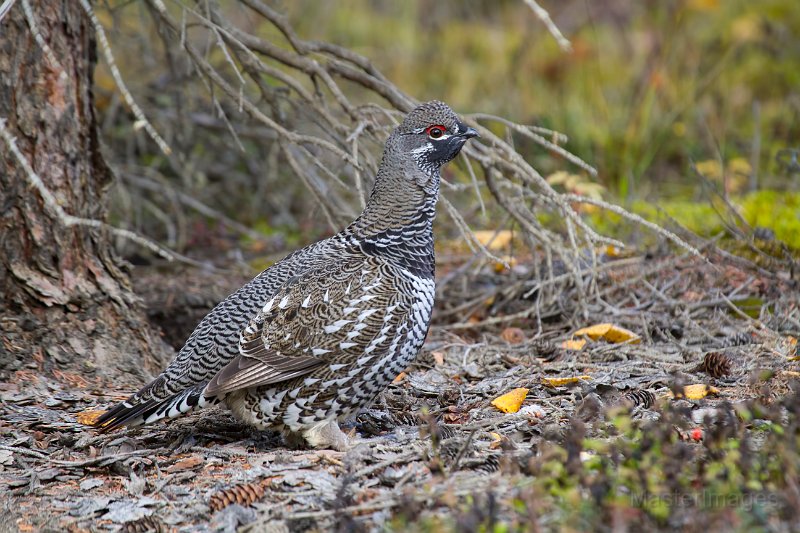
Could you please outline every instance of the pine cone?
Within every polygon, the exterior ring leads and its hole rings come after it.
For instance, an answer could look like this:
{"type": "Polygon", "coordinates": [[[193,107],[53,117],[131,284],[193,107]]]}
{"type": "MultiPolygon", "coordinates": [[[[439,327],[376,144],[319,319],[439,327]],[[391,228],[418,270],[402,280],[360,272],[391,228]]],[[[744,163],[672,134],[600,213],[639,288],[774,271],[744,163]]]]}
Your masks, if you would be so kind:
{"type": "Polygon", "coordinates": [[[719,352],[711,352],[706,354],[700,368],[704,372],[715,378],[720,378],[730,373],[732,362],[728,356],[719,352]]]}
{"type": "Polygon", "coordinates": [[[653,406],[655,402],[655,396],[652,392],[645,390],[636,390],[627,391],[624,395],[625,399],[633,403],[634,407],[638,406],[647,409],[653,406]]]}
{"type": "Polygon", "coordinates": [[[557,345],[550,341],[543,339],[537,339],[531,342],[531,346],[536,357],[542,358],[549,362],[555,360],[561,353],[557,345]]]}
{"type": "Polygon", "coordinates": [[[169,530],[154,516],[146,516],[137,520],[124,524],[120,531],[123,533],[162,533],[169,530]]]}
{"type": "Polygon", "coordinates": [[[484,457],[482,462],[473,467],[474,470],[482,472],[489,474],[496,472],[500,469],[500,455],[489,455],[484,457]]]}
{"type": "Polygon", "coordinates": [[[402,412],[394,416],[396,417],[396,424],[400,426],[411,426],[416,427],[422,422],[416,414],[407,412],[402,412]]]}
{"type": "Polygon", "coordinates": [[[264,496],[264,486],[260,483],[246,483],[244,484],[236,485],[227,489],[218,491],[211,496],[209,504],[214,511],[218,511],[234,503],[247,507],[264,496]]]}
{"type": "Polygon", "coordinates": [[[724,338],[719,341],[719,346],[722,348],[732,347],[746,345],[753,343],[753,338],[749,333],[745,332],[739,332],[735,334],[724,338]]]}

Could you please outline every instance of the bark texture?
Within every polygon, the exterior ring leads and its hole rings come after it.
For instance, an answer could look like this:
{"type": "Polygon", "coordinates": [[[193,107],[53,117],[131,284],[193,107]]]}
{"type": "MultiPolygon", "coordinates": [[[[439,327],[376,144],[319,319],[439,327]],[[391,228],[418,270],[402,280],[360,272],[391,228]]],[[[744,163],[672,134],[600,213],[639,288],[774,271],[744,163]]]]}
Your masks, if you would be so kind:
{"type": "MultiPolygon", "coordinates": [[[[0,143],[0,381],[13,371],[32,366],[41,371],[71,371],[137,382],[162,366],[168,355],[159,337],[151,332],[128,278],[103,231],[80,226],[67,227],[46,206],[41,196],[30,184],[23,169],[4,142],[0,143]]],[[[0,118],[7,119],[6,127],[16,139],[17,146],[66,213],[78,217],[102,220],[106,217],[105,193],[113,177],[103,158],[98,139],[92,89],[93,73],[96,61],[96,43],[91,23],[78,1],[33,2],[34,16],[41,36],[53,51],[54,64],[36,41],[19,1],[3,20],[0,32],[0,118]]]]}

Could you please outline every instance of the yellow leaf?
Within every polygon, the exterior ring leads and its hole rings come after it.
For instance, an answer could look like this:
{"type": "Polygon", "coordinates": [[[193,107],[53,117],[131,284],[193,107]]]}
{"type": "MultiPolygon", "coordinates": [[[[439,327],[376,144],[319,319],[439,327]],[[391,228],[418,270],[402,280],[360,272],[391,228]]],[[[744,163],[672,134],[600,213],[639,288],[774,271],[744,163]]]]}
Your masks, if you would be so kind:
{"type": "Polygon", "coordinates": [[[583,380],[589,380],[592,378],[587,375],[583,375],[579,376],[570,377],[554,378],[542,378],[542,383],[546,386],[553,387],[564,386],[564,385],[576,383],[583,380]]]}
{"type": "Polygon", "coordinates": [[[578,351],[582,350],[586,344],[586,339],[578,339],[576,340],[567,340],[563,341],[561,345],[563,349],[569,350],[578,351]]]}
{"type": "Polygon", "coordinates": [[[494,262],[492,266],[494,271],[499,274],[504,272],[509,269],[512,268],[518,264],[518,260],[516,258],[509,255],[504,255],[500,258],[504,261],[502,262],[494,262]]]}
{"type": "Polygon", "coordinates": [[[691,400],[699,400],[704,398],[709,395],[718,395],[720,391],[716,388],[705,384],[693,384],[684,386],[682,394],[678,394],[676,398],[683,398],[691,400]]]}
{"type": "Polygon", "coordinates": [[[107,411],[101,410],[88,410],[79,413],[76,415],[76,419],[79,424],[90,426],[94,424],[99,417],[107,411]]]}
{"type": "Polygon", "coordinates": [[[493,251],[504,249],[511,243],[514,234],[509,230],[501,230],[499,231],[489,230],[474,231],[475,238],[484,246],[493,251]]]}
{"type": "Polygon", "coordinates": [[[748,176],[752,173],[752,168],[750,163],[747,159],[739,157],[740,158],[735,158],[728,161],[728,170],[733,173],[748,176]]]}
{"type": "Polygon", "coordinates": [[[559,185],[567,183],[570,178],[571,174],[565,171],[561,170],[551,174],[546,177],[546,181],[551,185],[559,185]]]}
{"type": "Polygon", "coordinates": [[[545,179],[549,184],[555,186],[559,185],[563,186],[565,190],[580,195],[598,199],[602,198],[602,194],[605,190],[604,186],[598,183],[593,182],[587,177],[577,174],[573,174],[563,171],[558,171],[549,175],[545,179]]]}
{"type": "Polygon", "coordinates": [[[576,194],[595,199],[602,199],[602,194],[605,190],[605,187],[600,184],[589,182],[582,182],[573,184],[572,191],[576,194]]]}
{"type": "Polygon", "coordinates": [[[500,433],[492,432],[490,434],[494,440],[489,444],[489,449],[494,450],[502,447],[503,441],[507,441],[508,439],[499,434],[500,433]]]}
{"type": "Polygon", "coordinates": [[[743,15],[735,19],[731,24],[731,33],[735,41],[741,43],[761,40],[762,35],[760,15],[753,13],[751,14],[743,15]]]}
{"type": "Polygon", "coordinates": [[[628,330],[609,323],[603,323],[580,329],[573,334],[576,336],[586,335],[593,340],[604,339],[609,342],[614,343],[620,343],[624,342],[637,343],[641,341],[638,335],[628,330]]]}
{"type": "Polygon", "coordinates": [[[400,374],[399,374],[394,378],[393,383],[399,383],[403,381],[407,376],[406,372],[400,372],[400,374]]]}
{"type": "Polygon", "coordinates": [[[580,213],[588,215],[599,213],[603,209],[597,206],[589,204],[576,204],[578,205],[573,205],[573,209],[577,209],[580,213]]]}
{"type": "Polygon", "coordinates": [[[706,160],[698,162],[695,166],[698,172],[705,177],[709,179],[713,179],[717,180],[721,179],[722,175],[722,168],[718,160],[706,160]]]}
{"type": "Polygon", "coordinates": [[[492,400],[491,404],[500,410],[505,413],[516,413],[520,408],[530,389],[525,388],[516,388],[509,392],[492,400]]]}

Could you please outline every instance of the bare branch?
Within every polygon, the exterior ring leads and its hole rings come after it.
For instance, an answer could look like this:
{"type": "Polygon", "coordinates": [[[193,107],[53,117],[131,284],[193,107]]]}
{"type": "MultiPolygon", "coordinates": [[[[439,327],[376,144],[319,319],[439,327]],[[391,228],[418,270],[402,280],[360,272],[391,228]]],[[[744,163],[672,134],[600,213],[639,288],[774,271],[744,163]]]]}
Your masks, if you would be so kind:
{"type": "Polygon", "coordinates": [[[7,14],[13,7],[16,1],[17,0],[5,0],[1,6],[0,4],[0,23],[7,14]]]}
{"type": "Polygon", "coordinates": [[[648,228],[671,241],[693,255],[705,259],[705,256],[698,250],[673,233],[652,222],[647,220],[616,205],[600,200],[574,194],[564,194],[562,197],[569,201],[579,203],[584,203],[597,206],[612,212],[648,228]]]}
{"type": "Polygon", "coordinates": [[[165,155],[170,155],[172,150],[152,125],[134,99],[127,87],[118,69],[104,30],[92,8],[88,0],[80,0],[81,4],[91,21],[107,63],[114,79],[124,99],[137,119],[136,128],[143,127],[165,155]]]}
{"type": "Polygon", "coordinates": [[[562,51],[566,52],[570,52],[572,49],[571,43],[565,38],[550,17],[548,12],[541,7],[535,0],[523,0],[524,2],[540,20],[555,39],[562,51]]]}

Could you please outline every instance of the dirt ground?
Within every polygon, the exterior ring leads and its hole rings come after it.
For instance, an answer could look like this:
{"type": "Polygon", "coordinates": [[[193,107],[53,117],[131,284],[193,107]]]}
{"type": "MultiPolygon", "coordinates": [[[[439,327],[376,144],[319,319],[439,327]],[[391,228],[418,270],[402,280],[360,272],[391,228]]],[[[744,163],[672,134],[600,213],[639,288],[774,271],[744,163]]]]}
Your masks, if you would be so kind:
{"type": "MultiPolygon", "coordinates": [[[[347,425],[356,445],[346,453],[287,448],[277,433],[251,431],[218,408],[168,422],[103,435],[79,422],[91,411],[108,407],[133,391],[92,377],[57,371],[44,375],[35,357],[0,388],[0,531],[431,531],[638,530],[644,529],[793,531],[800,518],[798,439],[800,403],[795,387],[800,368],[796,339],[800,334],[800,290],[789,274],[740,263],[671,256],[606,258],[580,290],[557,272],[544,284],[526,266],[473,268],[466,273],[457,258],[440,258],[438,312],[422,354],[368,410],[347,425]],[[637,335],[628,341],[574,335],[579,328],[607,322],[637,335]],[[517,388],[529,389],[518,412],[504,413],[491,401],[517,388]],[[565,341],[587,341],[582,349],[566,349],[565,341]]],[[[139,272],[137,285],[168,342],[178,346],[204,312],[241,281],[230,277],[192,280],[139,272]]],[[[11,325],[0,335],[6,347],[15,340],[11,325]]]]}

